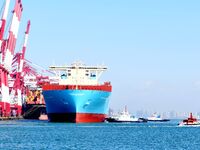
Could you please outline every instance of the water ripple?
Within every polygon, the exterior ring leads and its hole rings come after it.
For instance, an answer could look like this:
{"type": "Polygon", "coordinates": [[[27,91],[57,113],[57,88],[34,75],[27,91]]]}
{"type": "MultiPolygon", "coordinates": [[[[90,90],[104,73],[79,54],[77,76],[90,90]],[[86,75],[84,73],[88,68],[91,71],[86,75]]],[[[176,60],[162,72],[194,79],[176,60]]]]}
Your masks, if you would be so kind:
{"type": "Polygon", "coordinates": [[[147,150],[156,149],[160,150],[161,149],[169,150],[174,149],[200,149],[200,128],[189,128],[191,127],[183,128],[177,126],[177,121],[173,122],[159,124],[155,123],[133,124],[102,123],[96,124],[79,124],[57,123],[53,123],[37,121],[10,121],[6,122],[2,121],[0,123],[0,132],[1,136],[0,141],[0,149],[10,150],[27,149],[39,150],[48,149],[56,149],[83,150],[109,150],[113,149],[132,150],[138,150],[142,149],[147,150]]]}

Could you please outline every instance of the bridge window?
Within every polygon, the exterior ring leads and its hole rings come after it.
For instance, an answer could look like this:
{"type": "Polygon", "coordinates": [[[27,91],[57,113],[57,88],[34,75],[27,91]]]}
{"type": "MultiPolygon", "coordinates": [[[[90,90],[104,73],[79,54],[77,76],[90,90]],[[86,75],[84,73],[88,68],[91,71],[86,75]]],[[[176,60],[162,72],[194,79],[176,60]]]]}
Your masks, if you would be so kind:
{"type": "Polygon", "coordinates": [[[91,72],[90,77],[92,79],[96,79],[96,74],[92,74],[91,72]]]}
{"type": "Polygon", "coordinates": [[[66,79],[67,77],[67,75],[66,74],[62,74],[61,77],[61,79],[66,79]]]}

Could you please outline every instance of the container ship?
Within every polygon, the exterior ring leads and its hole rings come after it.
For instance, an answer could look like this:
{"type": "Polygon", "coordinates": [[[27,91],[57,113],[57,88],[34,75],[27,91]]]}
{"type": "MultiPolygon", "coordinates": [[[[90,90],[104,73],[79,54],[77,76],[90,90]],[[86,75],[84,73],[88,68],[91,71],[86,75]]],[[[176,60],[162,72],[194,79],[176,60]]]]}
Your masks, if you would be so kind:
{"type": "Polygon", "coordinates": [[[56,73],[55,79],[57,79],[58,83],[52,83],[43,85],[42,89],[45,102],[46,106],[47,115],[50,122],[66,122],[81,123],[104,122],[108,112],[109,99],[112,89],[111,82],[105,82],[101,84],[99,83],[99,79],[103,72],[107,70],[107,67],[103,66],[88,66],[78,61],[68,66],[49,66],[50,70],[56,73]]]}

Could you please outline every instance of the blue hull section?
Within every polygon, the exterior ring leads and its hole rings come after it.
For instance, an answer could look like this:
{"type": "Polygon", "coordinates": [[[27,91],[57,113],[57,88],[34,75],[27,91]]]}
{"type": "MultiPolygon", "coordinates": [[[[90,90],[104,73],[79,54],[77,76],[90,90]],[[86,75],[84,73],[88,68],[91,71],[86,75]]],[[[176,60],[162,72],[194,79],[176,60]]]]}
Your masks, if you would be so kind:
{"type": "Polygon", "coordinates": [[[111,93],[111,92],[102,91],[92,90],[70,90],[66,89],[68,90],[49,90],[43,91],[43,93],[45,100],[47,112],[48,114],[53,113],[59,114],[60,113],[81,113],[100,114],[107,114],[108,112],[109,97],[111,93]]]}

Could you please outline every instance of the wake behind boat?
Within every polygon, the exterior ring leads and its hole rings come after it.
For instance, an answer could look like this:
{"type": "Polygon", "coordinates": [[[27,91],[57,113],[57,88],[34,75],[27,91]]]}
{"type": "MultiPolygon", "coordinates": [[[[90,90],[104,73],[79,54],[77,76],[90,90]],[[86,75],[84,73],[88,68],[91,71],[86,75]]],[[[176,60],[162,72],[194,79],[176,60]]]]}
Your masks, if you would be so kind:
{"type": "Polygon", "coordinates": [[[193,116],[191,112],[189,117],[190,118],[188,118],[184,120],[177,125],[181,126],[200,126],[200,121],[199,121],[195,118],[193,116]]]}
{"type": "Polygon", "coordinates": [[[130,114],[129,113],[127,109],[127,107],[125,107],[125,109],[121,112],[116,115],[114,115],[110,117],[106,118],[106,121],[111,122],[122,122],[126,123],[133,122],[138,123],[143,122],[147,122],[147,120],[142,118],[138,118],[134,116],[133,116],[130,114]]]}
{"type": "Polygon", "coordinates": [[[157,122],[163,122],[170,121],[170,119],[165,119],[161,118],[161,116],[156,113],[155,112],[152,116],[147,118],[148,121],[157,122]]]}

